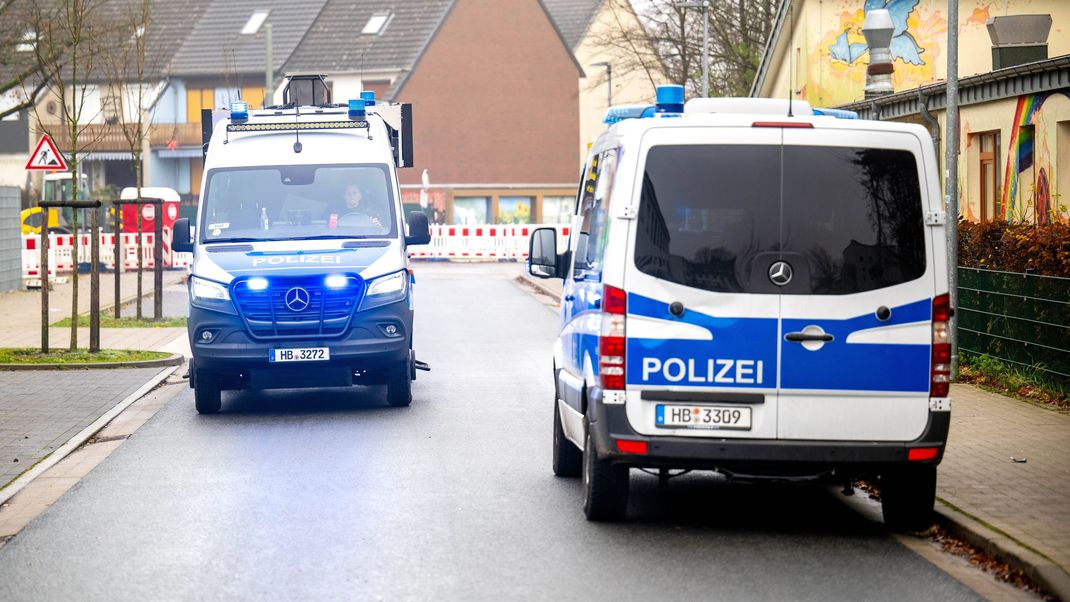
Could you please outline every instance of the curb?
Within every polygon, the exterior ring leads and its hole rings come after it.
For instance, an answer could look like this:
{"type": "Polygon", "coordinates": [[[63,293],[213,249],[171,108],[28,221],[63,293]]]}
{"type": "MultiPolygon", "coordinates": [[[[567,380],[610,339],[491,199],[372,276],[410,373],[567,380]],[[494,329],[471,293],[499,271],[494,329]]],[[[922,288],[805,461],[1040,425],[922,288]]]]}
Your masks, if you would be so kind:
{"type": "Polygon", "coordinates": [[[535,279],[522,274],[516,277],[514,281],[531,286],[539,290],[543,294],[550,297],[559,304],[561,303],[561,294],[557,292],[535,279]]]}
{"type": "Polygon", "coordinates": [[[0,504],[5,503],[36,478],[57,464],[103,428],[128,407],[154,389],[176,370],[179,366],[168,366],[130,395],[122,400],[88,426],[73,437],[27,471],[8,484],[4,489],[0,490],[0,504]]]}
{"type": "Polygon", "coordinates": [[[992,556],[1016,569],[1020,570],[1045,591],[1064,601],[1070,601],[1070,574],[1050,560],[1024,547],[1007,536],[995,531],[969,516],[949,506],[938,504],[934,510],[938,522],[950,532],[992,556]]]}
{"type": "Polygon", "coordinates": [[[177,366],[181,365],[185,359],[182,355],[172,353],[170,357],[158,359],[118,362],[66,363],[56,364],[0,364],[0,371],[35,371],[58,370],[80,370],[103,369],[132,368],[147,368],[177,366]]]}

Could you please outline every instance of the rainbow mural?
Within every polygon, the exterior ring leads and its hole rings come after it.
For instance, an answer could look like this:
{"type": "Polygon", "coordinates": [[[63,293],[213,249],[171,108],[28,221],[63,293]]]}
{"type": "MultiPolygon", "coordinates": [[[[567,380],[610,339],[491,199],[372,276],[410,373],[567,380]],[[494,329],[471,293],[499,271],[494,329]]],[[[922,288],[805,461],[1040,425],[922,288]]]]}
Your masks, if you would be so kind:
{"type": "Polygon", "coordinates": [[[1003,217],[1010,221],[1033,220],[1037,223],[1050,223],[1056,213],[1052,207],[1049,174],[1049,162],[1039,157],[1035,129],[1038,120],[1037,116],[1046,101],[1053,96],[1060,95],[1070,98],[1070,91],[1062,91],[1022,96],[1018,98],[1011,135],[1001,194],[1001,205],[1003,217]],[[1022,215],[1032,206],[1034,215],[1022,215]]]}

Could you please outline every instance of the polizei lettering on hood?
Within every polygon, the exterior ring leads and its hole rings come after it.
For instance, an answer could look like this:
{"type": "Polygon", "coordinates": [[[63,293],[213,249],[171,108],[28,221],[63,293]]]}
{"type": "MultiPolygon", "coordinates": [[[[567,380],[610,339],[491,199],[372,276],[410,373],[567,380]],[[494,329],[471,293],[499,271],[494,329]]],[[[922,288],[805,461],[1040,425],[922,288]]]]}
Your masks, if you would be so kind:
{"type": "Polygon", "coordinates": [[[313,254],[315,255],[293,255],[277,256],[255,257],[252,263],[253,267],[264,265],[281,265],[290,264],[313,265],[337,265],[341,263],[341,257],[337,255],[313,254]]]}
{"type": "Polygon", "coordinates": [[[764,360],[724,359],[692,359],[670,358],[664,360],[654,357],[643,357],[642,362],[642,381],[649,382],[652,376],[659,376],[669,383],[708,384],[738,384],[761,385],[764,381],[764,360]]]}

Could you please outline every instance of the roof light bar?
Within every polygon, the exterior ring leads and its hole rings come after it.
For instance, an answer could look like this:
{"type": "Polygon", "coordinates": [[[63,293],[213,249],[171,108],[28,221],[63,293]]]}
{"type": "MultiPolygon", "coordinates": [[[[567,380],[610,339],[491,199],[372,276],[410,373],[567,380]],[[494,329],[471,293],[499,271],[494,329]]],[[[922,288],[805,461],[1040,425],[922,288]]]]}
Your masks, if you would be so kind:
{"type": "Polygon", "coordinates": [[[664,85],[656,87],[656,113],[684,113],[684,88],[680,85],[664,85]]]}
{"type": "Polygon", "coordinates": [[[348,102],[348,117],[351,119],[356,119],[360,120],[365,119],[366,115],[365,102],[361,99],[350,99],[348,102]]]}
{"type": "Polygon", "coordinates": [[[369,123],[363,119],[358,121],[343,121],[296,123],[254,123],[230,124],[226,127],[228,132],[239,132],[276,131],[350,129],[369,129],[369,123]]]}
{"type": "Polygon", "coordinates": [[[857,112],[843,109],[823,108],[816,108],[812,108],[812,114],[820,116],[831,116],[839,119],[854,120],[860,119],[857,112]]]}
{"type": "Polygon", "coordinates": [[[654,107],[651,105],[621,105],[609,107],[603,120],[603,124],[610,125],[628,119],[645,117],[647,111],[653,112],[654,107]]]}
{"type": "Polygon", "coordinates": [[[231,103],[230,108],[230,118],[232,122],[237,121],[244,121],[249,118],[248,103],[244,101],[236,101],[231,103]]]}

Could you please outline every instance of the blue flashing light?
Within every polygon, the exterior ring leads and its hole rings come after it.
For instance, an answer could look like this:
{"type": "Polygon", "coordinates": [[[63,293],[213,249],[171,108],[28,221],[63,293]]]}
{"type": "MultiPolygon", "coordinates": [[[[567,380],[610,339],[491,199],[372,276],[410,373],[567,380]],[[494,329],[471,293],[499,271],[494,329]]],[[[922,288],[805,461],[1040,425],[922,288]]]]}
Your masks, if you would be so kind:
{"type": "Polygon", "coordinates": [[[349,283],[348,277],[341,274],[333,274],[325,277],[325,284],[327,288],[336,290],[346,288],[349,283]]]}
{"type": "Polygon", "coordinates": [[[856,120],[860,118],[857,112],[843,109],[819,108],[816,107],[812,108],[812,115],[830,116],[839,119],[856,120]]]}
{"type": "Polygon", "coordinates": [[[375,97],[375,92],[370,90],[366,91],[362,91],[360,95],[362,100],[364,100],[365,106],[375,106],[376,102],[375,97]]]}
{"type": "Polygon", "coordinates": [[[261,277],[254,277],[247,280],[246,283],[247,288],[252,291],[262,291],[268,289],[268,279],[261,277]]]}
{"type": "Polygon", "coordinates": [[[350,99],[348,102],[348,117],[351,119],[362,120],[366,117],[365,102],[363,99],[350,99]]]}
{"type": "Polygon", "coordinates": [[[232,121],[243,121],[249,119],[248,103],[244,101],[236,101],[231,103],[230,108],[230,117],[232,121]]]}
{"type": "Polygon", "coordinates": [[[626,119],[639,118],[652,115],[654,107],[649,105],[620,105],[611,107],[607,111],[602,123],[610,125],[626,119]]]}
{"type": "Polygon", "coordinates": [[[683,113],[684,109],[684,88],[680,85],[663,85],[656,88],[656,113],[683,113]]]}

